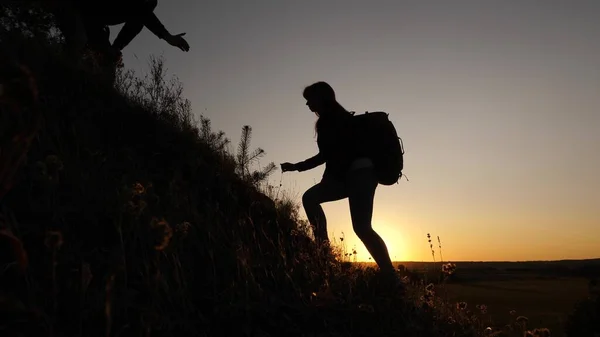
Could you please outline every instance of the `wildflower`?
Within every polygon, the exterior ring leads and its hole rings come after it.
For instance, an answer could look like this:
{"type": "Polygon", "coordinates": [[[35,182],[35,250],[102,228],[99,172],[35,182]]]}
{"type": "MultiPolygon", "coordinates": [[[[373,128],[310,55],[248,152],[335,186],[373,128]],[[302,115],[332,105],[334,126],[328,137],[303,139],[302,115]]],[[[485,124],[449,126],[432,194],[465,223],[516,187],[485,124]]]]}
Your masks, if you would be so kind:
{"type": "Polygon", "coordinates": [[[457,303],[457,309],[460,310],[465,310],[467,307],[467,303],[465,302],[461,302],[457,303]]]}
{"type": "Polygon", "coordinates": [[[485,314],[487,311],[487,306],[484,304],[480,304],[482,305],[476,305],[476,308],[480,310],[482,314],[485,314]]]}
{"type": "Polygon", "coordinates": [[[434,262],[435,262],[435,252],[433,248],[433,243],[432,245],[431,237],[429,233],[427,233],[427,237],[428,241],[431,251],[434,262]]]}
{"type": "Polygon", "coordinates": [[[427,285],[425,289],[428,293],[429,292],[433,291],[434,287],[434,285],[435,284],[431,283],[427,285]]]}
{"type": "Polygon", "coordinates": [[[158,231],[160,236],[158,244],[154,245],[155,250],[159,251],[163,251],[169,245],[173,232],[169,224],[164,218],[159,220],[155,217],[153,217],[150,225],[152,229],[158,231]]]}
{"type": "Polygon", "coordinates": [[[456,269],[456,265],[453,263],[449,263],[451,262],[442,265],[442,272],[446,275],[448,276],[453,275],[456,269]]]}
{"type": "Polygon", "coordinates": [[[133,194],[136,195],[141,195],[145,193],[145,187],[140,183],[138,182],[134,184],[133,189],[133,194]]]}
{"type": "Polygon", "coordinates": [[[486,329],[484,331],[484,335],[486,335],[487,336],[492,334],[493,330],[491,327],[486,327],[486,329]]]}
{"type": "Polygon", "coordinates": [[[448,324],[452,324],[451,325],[457,322],[455,320],[451,315],[449,318],[448,316],[448,324]]]}
{"type": "Polygon", "coordinates": [[[44,242],[46,246],[50,249],[54,249],[59,250],[63,243],[63,237],[61,232],[59,231],[48,231],[47,230],[46,235],[44,242]]]}
{"type": "Polygon", "coordinates": [[[515,310],[511,310],[509,313],[509,314],[514,316],[516,313],[516,311],[515,310]]]}
{"type": "Polygon", "coordinates": [[[524,316],[518,316],[516,320],[517,323],[524,331],[527,325],[528,319],[528,318],[524,316]]]}
{"type": "Polygon", "coordinates": [[[551,336],[550,331],[549,329],[545,328],[537,328],[533,330],[532,333],[534,337],[549,337],[551,336]]]}

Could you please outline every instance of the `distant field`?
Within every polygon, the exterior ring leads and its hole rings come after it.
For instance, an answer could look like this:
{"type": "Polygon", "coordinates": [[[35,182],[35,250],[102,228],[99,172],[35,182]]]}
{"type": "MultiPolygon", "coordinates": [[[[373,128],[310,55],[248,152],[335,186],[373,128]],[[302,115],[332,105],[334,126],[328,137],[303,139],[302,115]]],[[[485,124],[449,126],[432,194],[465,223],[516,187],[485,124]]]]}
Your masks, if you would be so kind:
{"type": "MultiPolygon", "coordinates": [[[[588,280],[581,278],[532,279],[527,280],[497,281],[476,282],[464,284],[451,284],[445,285],[447,292],[447,298],[452,301],[466,301],[473,311],[476,304],[485,304],[488,309],[488,314],[495,324],[506,324],[520,315],[527,317],[531,328],[540,327],[547,327],[553,332],[553,336],[563,336],[564,323],[576,303],[586,297],[588,293],[588,280]],[[511,310],[516,310],[516,316],[509,315],[511,310]]],[[[441,289],[437,292],[444,293],[441,289]]]]}
{"type": "MultiPolygon", "coordinates": [[[[563,336],[564,323],[578,301],[585,299],[588,294],[588,279],[600,275],[600,259],[592,260],[560,261],[520,262],[457,262],[456,277],[452,282],[443,286],[438,286],[437,293],[452,302],[467,302],[470,309],[476,311],[475,305],[482,304],[487,305],[489,318],[497,325],[505,325],[521,315],[529,318],[529,328],[542,327],[550,328],[554,336],[563,336]],[[510,315],[511,310],[517,311],[515,316],[510,315]]],[[[394,262],[395,265],[402,264],[410,270],[429,273],[440,270],[440,263],[420,262],[394,262]]],[[[364,266],[374,265],[371,263],[363,263],[364,266]]]]}

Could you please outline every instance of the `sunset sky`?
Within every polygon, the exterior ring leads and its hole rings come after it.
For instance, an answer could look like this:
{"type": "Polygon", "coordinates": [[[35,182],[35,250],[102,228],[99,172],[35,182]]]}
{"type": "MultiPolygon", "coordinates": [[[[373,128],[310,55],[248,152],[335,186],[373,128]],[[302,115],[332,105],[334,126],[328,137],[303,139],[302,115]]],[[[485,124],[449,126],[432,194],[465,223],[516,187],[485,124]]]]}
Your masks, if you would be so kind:
{"type": "MultiPolygon", "coordinates": [[[[307,109],[301,92],[306,85],[323,80],[332,84],[342,105],[353,111],[387,110],[405,144],[405,179],[395,186],[378,186],[373,222],[375,230],[386,240],[393,260],[431,261],[426,233],[441,237],[444,259],[453,261],[546,260],[600,257],[600,2],[596,0],[489,0],[383,1],[333,0],[208,1],[162,0],[155,12],[172,33],[184,32],[192,49],[185,54],[144,30],[124,51],[125,66],[144,73],[149,54],[165,56],[170,74],[178,75],[196,114],[210,118],[215,129],[225,131],[235,150],[243,124],[253,127],[252,145],[268,152],[260,164],[302,161],[318,152],[313,129],[316,116],[307,109]]],[[[359,260],[368,260],[369,254],[352,230],[347,199],[323,205],[329,221],[330,238],[344,232],[349,249],[356,244],[359,260]]],[[[299,199],[303,192],[321,179],[324,165],[308,172],[275,173],[271,180],[299,199]]],[[[112,27],[113,39],[118,27],[112,27]]]]}

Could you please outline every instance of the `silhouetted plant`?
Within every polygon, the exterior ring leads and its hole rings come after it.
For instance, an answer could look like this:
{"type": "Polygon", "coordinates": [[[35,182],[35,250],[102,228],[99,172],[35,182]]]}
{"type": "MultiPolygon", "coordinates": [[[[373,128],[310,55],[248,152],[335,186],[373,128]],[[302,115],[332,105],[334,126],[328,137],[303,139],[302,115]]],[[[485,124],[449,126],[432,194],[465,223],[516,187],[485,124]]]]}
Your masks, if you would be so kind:
{"type": "Polygon", "coordinates": [[[117,73],[115,81],[115,88],[126,97],[134,104],[142,107],[181,131],[189,131],[198,127],[198,123],[194,118],[191,108],[191,104],[189,100],[183,97],[183,86],[176,76],[173,76],[167,81],[167,69],[165,63],[164,57],[160,57],[150,56],[148,64],[149,69],[149,73],[142,78],[137,77],[132,70],[117,69],[117,73]]]}
{"type": "Polygon", "coordinates": [[[227,147],[230,143],[230,140],[228,139],[223,131],[213,132],[210,119],[200,115],[200,135],[201,139],[205,142],[218,153],[224,153],[227,151],[227,147]]]}
{"type": "Polygon", "coordinates": [[[258,148],[253,151],[250,150],[250,145],[252,133],[252,128],[246,124],[242,129],[241,137],[238,146],[236,157],[236,171],[244,180],[249,182],[256,186],[265,181],[271,174],[277,170],[276,166],[272,161],[263,168],[260,168],[256,170],[252,170],[251,167],[255,162],[265,155],[265,151],[261,148],[258,148]]]}
{"type": "Polygon", "coordinates": [[[444,262],[443,258],[442,251],[441,241],[439,236],[437,236],[438,245],[439,249],[440,257],[440,262],[442,263],[444,262]]]}
{"type": "Polygon", "coordinates": [[[435,257],[435,252],[433,246],[433,245],[430,234],[428,233],[427,232],[427,237],[431,252],[434,264],[436,262],[435,257]]]}

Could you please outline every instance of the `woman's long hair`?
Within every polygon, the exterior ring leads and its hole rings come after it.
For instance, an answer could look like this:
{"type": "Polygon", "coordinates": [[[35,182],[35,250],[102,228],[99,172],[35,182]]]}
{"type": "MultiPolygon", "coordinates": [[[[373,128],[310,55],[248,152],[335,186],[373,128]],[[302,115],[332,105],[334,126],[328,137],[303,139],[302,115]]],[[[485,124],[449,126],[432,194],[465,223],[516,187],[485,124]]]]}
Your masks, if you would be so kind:
{"type": "Polygon", "coordinates": [[[351,113],[342,106],[336,99],[335,91],[333,89],[329,84],[323,81],[318,81],[306,87],[303,92],[303,97],[308,100],[319,100],[322,104],[323,111],[315,112],[318,118],[315,124],[315,135],[318,135],[324,126],[325,122],[329,121],[335,118],[351,116],[351,113]]]}

